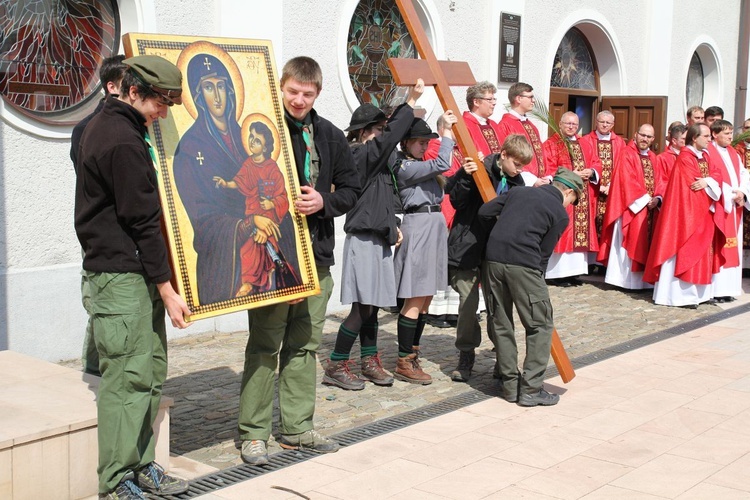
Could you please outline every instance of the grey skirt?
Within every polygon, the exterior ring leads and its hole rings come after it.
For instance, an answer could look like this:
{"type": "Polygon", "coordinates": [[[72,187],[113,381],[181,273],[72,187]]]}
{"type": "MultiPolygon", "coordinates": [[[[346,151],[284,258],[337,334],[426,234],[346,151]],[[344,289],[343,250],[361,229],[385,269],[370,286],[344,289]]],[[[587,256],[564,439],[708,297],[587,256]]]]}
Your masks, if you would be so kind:
{"type": "Polygon", "coordinates": [[[341,304],[358,303],[380,307],[391,307],[396,306],[396,288],[392,253],[391,248],[382,237],[372,234],[356,233],[358,234],[347,234],[344,245],[343,254],[341,297],[341,304]]]}
{"type": "Polygon", "coordinates": [[[394,258],[394,266],[396,275],[397,297],[402,298],[424,297],[432,296],[439,290],[446,290],[448,281],[447,272],[447,242],[448,232],[445,220],[441,212],[433,213],[416,213],[404,215],[401,227],[403,235],[403,242],[396,250],[394,258]]]}

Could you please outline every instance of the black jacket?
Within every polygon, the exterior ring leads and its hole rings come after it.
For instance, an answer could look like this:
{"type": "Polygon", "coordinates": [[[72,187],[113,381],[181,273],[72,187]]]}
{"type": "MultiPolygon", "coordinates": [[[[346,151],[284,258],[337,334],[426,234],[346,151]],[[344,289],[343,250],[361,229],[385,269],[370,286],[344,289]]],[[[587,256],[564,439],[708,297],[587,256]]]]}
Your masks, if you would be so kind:
{"type": "Polygon", "coordinates": [[[412,107],[404,103],[393,112],[382,135],[363,144],[359,143],[351,147],[362,187],[362,194],[354,208],[347,214],[344,228],[347,233],[375,233],[381,236],[391,245],[396,243],[398,222],[394,207],[400,204],[393,180],[394,176],[389,167],[388,161],[391,154],[410,129],[414,116],[412,107]]]}
{"type": "Polygon", "coordinates": [[[93,117],[83,133],[78,152],[78,169],[76,181],[75,229],[84,252],[83,269],[94,272],[144,272],[153,283],[163,283],[171,278],[165,241],[161,231],[161,211],[156,174],[144,136],[146,132],[144,116],[133,107],[110,96],[100,112],[93,117]]]}
{"type": "MultiPolygon", "coordinates": [[[[314,109],[309,112],[312,119],[314,144],[320,160],[320,169],[314,189],[322,195],[324,205],[322,210],[307,217],[307,222],[311,238],[316,265],[329,266],[334,264],[335,231],[333,218],[348,212],[356,204],[360,191],[360,182],[350,149],[343,132],[327,120],[319,116],[314,109]]],[[[286,115],[287,126],[291,139],[300,184],[305,185],[304,167],[306,148],[301,129],[294,123],[294,119],[286,115]]]]}
{"type": "MultiPolygon", "coordinates": [[[[448,266],[463,269],[471,269],[479,267],[484,257],[487,236],[491,227],[477,216],[478,209],[483,205],[483,200],[472,176],[466,173],[463,169],[459,169],[454,176],[448,179],[446,186],[446,191],[450,196],[450,201],[456,211],[448,239],[448,266]]],[[[498,162],[500,157],[497,153],[485,157],[484,166],[495,190],[503,175],[498,162]]],[[[514,177],[506,177],[509,188],[525,185],[520,174],[514,177]]]]}
{"type": "Polygon", "coordinates": [[[538,270],[543,274],[546,270],[548,261],[561,235],[568,225],[569,218],[563,204],[562,192],[553,185],[548,184],[534,188],[514,189],[484,204],[479,211],[479,217],[493,225],[487,244],[486,261],[515,265],[538,270]]]}

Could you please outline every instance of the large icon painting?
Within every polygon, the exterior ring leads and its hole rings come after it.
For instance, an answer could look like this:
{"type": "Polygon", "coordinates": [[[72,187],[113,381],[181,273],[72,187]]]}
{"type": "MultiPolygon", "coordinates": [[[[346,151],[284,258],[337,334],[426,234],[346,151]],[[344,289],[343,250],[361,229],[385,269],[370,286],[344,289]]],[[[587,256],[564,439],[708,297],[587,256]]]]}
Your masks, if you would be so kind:
{"type": "Polygon", "coordinates": [[[270,41],[141,34],[124,35],[125,55],[158,55],[176,64],[183,74],[183,105],[170,107],[167,119],[154,122],[149,136],[154,149],[165,223],[177,288],[193,311],[190,320],[302,298],[320,292],[305,218],[292,209],[300,191],[290,141],[284,125],[284,115],[270,41]]]}

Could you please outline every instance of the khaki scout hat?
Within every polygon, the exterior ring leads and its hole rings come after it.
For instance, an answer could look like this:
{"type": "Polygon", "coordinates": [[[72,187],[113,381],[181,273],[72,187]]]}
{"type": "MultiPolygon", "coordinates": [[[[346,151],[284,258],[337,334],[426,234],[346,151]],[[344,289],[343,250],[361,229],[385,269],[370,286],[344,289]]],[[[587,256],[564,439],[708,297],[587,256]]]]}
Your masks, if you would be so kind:
{"type": "Polygon", "coordinates": [[[144,83],[163,98],[166,104],[182,104],[182,76],[178,68],[173,64],[160,56],[148,55],[130,57],[122,62],[130,67],[144,83]]]}
{"type": "Polygon", "coordinates": [[[564,167],[559,167],[553,178],[553,182],[558,182],[574,190],[577,196],[577,198],[573,205],[577,205],[581,197],[584,186],[581,177],[579,176],[569,169],[564,167]]]}

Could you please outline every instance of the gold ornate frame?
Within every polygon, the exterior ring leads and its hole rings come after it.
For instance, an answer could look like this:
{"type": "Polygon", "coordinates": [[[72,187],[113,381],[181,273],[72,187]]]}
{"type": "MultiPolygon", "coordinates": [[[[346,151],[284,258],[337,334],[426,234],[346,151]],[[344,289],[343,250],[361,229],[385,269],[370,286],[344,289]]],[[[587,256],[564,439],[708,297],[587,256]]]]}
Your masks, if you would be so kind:
{"type": "MultiPolygon", "coordinates": [[[[173,284],[186,301],[193,313],[188,320],[194,320],[306,297],[320,292],[306,219],[294,210],[294,203],[300,192],[290,140],[284,122],[284,114],[270,41],[130,33],[122,36],[126,56],[143,55],[158,55],[178,65],[183,75],[183,105],[170,107],[167,119],[155,121],[149,132],[154,153],[164,217],[164,224],[174,272],[173,284]],[[248,132],[250,122],[263,122],[272,132],[275,146],[269,156],[276,162],[283,178],[288,209],[278,227],[287,229],[275,243],[278,252],[282,239],[290,255],[281,256],[265,243],[262,250],[251,250],[250,255],[260,253],[276,265],[265,284],[253,286],[248,294],[244,295],[245,264],[249,269],[257,264],[251,259],[245,259],[244,249],[238,246],[236,232],[231,245],[235,252],[215,274],[197,271],[199,260],[223,263],[206,243],[202,230],[196,229],[186,207],[223,195],[205,189],[192,192],[185,188],[181,194],[175,179],[175,156],[183,136],[200,118],[200,111],[193,98],[193,92],[198,96],[201,91],[189,88],[187,69],[191,59],[200,55],[214,56],[226,70],[231,81],[237,122],[244,148],[239,154],[249,159],[248,132]],[[218,298],[201,300],[201,288],[227,290],[227,294],[212,294],[218,298]],[[214,286],[213,279],[232,283],[230,287],[214,286]],[[281,269],[285,267],[289,279],[280,281],[281,269]],[[202,250],[197,252],[195,243],[200,237],[202,250]]],[[[195,168],[213,168],[200,150],[195,158],[195,168]]],[[[254,163],[243,163],[239,170],[254,168],[254,163]]],[[[252,203],[248,195],[243,211],[252,203]]],[[[251,236],[241,244],[252,245],[251,236]]],[[[207,123],[211,117],[207,113],[203,120],[207,123]]],[[[193,175],[205,177],[203,170],[193,175]]],[[[229,110],[224,110],[224,119],[228,118],[229,110]]],[[[225,242],[215,242],[217,248],[225,242]]]]}

